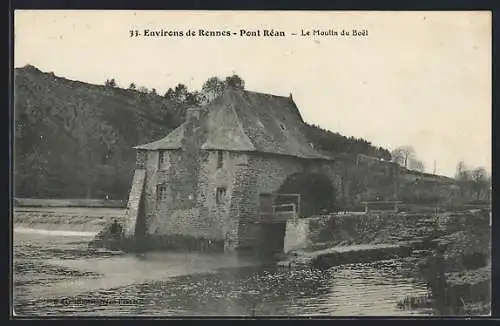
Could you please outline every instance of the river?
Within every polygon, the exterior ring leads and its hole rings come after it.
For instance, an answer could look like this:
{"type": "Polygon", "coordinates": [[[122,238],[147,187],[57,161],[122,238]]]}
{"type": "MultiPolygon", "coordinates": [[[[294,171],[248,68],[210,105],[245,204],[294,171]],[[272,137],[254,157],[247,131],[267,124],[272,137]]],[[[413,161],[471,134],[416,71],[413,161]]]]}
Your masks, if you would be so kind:
{"type": "Polygon", "coordinates": [[[400,308],[396,303],[408,296],[427,295],[427,285],[413,277],[412,265],[403,259],[395,259],[366,264],[353,264],[333,267],[325,270],[306,269],[302,270],[280,269],[274,266],[262,266],[255,261],[224,255],[189,253],[150,253],[142,255],[107,253],[90,253],[85,249],[91,235],[82,233],[46,232],[18,228],[14,233],[14,308],[16,315],[24,316],[71,315],[128,316],[132,315],[151,316],[364,316],[389,315],[393,316],[428,315],[433,311],[400,308]]]}

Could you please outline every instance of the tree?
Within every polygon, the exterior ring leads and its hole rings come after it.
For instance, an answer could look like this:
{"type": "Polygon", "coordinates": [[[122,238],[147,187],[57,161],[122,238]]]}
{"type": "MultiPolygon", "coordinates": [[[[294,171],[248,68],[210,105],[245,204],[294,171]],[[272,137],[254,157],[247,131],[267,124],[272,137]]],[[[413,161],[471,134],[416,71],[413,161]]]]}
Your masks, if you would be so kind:
{"type": "Polygon", "coordinates": [[[468,169],[464,162],[460,161],[457,165],[457,169],[455,177],[457,184],[460,188],[460,191],[462,199],[472,198],[472,197],[476,200],[480,200],[485,198],[489,198],[491,190],[491,176],[489,176],[484,167],[479,167],[472,170],[468,169]]]}
{"type": "Polygon", "coordinates": [[[226,77],[225,81],[225,85],[228,87],[231,87],[240,89],[244,89],[245,85],[245,83],[243,79],[237,75],[235,74],[234,74],[231,76],[226,77]]]}
{"type": "Polygon", "coordinates": [[[424,172],[425,170],[425,166],[423,162],[419,160],[413,158],[411,159],[410,160],[410,165],[409,163],[410,169],[415,170],[420,172],[424,172]]]}
{"type": "Polygon", "coordinates": [[[406,168],[408,168],[411,159],[414,159],[415,153],[414,148],[411,146],[405,146],[397,148],[391,152],[392,160],[396,163],[406,168]]]}
{"type": "Polygon", "coordinates": [[[186,104],[191,105],[198,105],[205,104],[206,102],[206,97],[201,93],[197,91],[195,91],[191,93],[187,93],[186,104]]]}
{"type": "Polygon", "coordinates": [[[226,87],[230,87],[240,89],[245,89],[245,83],[243,79],[239,76],[235,74],[232,75],[227,77],[223,80],[215,76],[211,77],[203,84],[201,92],[204,96],[203,100],[206,102],[210,102],[221,95],[226,87]]]}
{"type": "Polygon", "coordinates": [[[188,90],[187,86],[181,83],[180,83],[175,87],[174,94],[174,98],[177,103],[185,103],[188,96],[188,90]]]}
{"type": "Polygon", "coordinates": [[[464,161],[460,161],[457,165],[455,177],[458,180],[462,179],[463,175],[466,170],[466,167],[464,161]]]}
{"type": "Polygon", "coordinates": [[[207,101],[210,102],[219,96],[223,93],[225,87],[225,83],[217,77],[210,77],[203,85],[201,91],[206,98],[207,101]]]}
{"type": "Polygon", "coordinates": [[[155,95],[157,95],[156,89],[154,88],[152,88],[150,94],[155,95]]]}
{"type": "Polygon", "coordinates": [[[479,167],[475,169],[474,169],[471,174],[472,180],[472,188],[475,194],[476,200],[480,200],[481,196],[485,191],[485,190],[489,188],[489,183],[487,173],[484,167],[479,167]]]}
{"type": "Polygon", "coordinates": [[[119,137],[113,128],[93,114],[93,109],[86,103],[82,102],[78,102],[73,105],[65,105],[64,110],[57,110],[63,114],[63,123],[61,132],[66,132],[74,142],[72,150],[71,156],[75,158],[75,164],[72,168],[78,179],[85,185],[87,199],[92,197],[94,184],[101,180],[104,173],[106,168],[114,168],[113,166],[107,167],[102,163],[102,154],[117,152],[117,142],[119,137]]]}
{"type": "Polygon", "coordinates": [[[134,84],[133,82],[129,85],[128,89],[131,90],[135,90],[136,88],[135,82],[134,84]]]}
{"type": "Polygon", "coordinates": [[[164,95],[164,97],[170,100],[174,100],[175,98],[175,93],[173,89],[171,88],[170,87],[164,95]]]}
{"type": "Polygon", "coordinates": [[[117,84],[114,78],[110,79],[107,79],[105,83],[106,88],[107,87],[111,87],[113,88],[117,86],[117,84]]]}
{"type": "Polygon", "coordinates": [[[379,158],[384,160],[389,161],[391,160],[391,154],[388,150],[381,147],[377,147],[379,148],[374,148],[375,154],[375,156],[379,158]]]}
{"type": "Polygon", "coordinates": [[[140,86],[138,89],[139,92],[147,94],[145,93],[148,93],[148,88],[144,87],[145,86],[140,86]]]}

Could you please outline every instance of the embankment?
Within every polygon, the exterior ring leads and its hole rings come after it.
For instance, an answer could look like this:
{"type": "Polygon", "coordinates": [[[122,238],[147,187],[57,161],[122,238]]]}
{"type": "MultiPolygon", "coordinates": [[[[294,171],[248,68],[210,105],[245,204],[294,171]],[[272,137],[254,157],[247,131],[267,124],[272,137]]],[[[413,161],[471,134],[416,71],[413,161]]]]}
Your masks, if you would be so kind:
{"type": "Polygon", "coordinates": [[[368,245],[378,245],[383,244],[390,245],[403,243],[411,241],[422,241],[431,233],[437,217],[431,214],[415,214],[393,213],[367,214],[349,213],[351,214],[335,214],[320,216],[288,222],[287,227],[286,250],[316,251],[339,246],[368,245]]]}
{"type": "Polygon", "coordinates": [[[316,217],[288,222],[285,251],[306,253],[317,252],[330,248],[342,248],[361,245],[368,246],[391,246],[411,243],[415,246],[424,247],[431,249],[439,246],[446,246],[449,255],[450,264],[454,264],[458,270],[462,269],[465,265],[474,263],[468,261],[484,259],[489,256],[490,240],[489,213],[486,211],[479,210],[459,213],[417,214],[392,213],[378,214],[336,214],[316,217]]]}
{"type": "Polygon", "coordinates": [[[348,263],[392,258],[393,256],[406,257],[405,262],[417,267],[414,277],[424,280],[430,289],[429,295],[424,297],[408,297],[397,304],[401,307],[427,308],[434,307],[441,314],[488,314],[491,300],[491,230],[489,210],[470,210],[472,211],[431,214],[372,214],[330,215],[301,220],[286,226],[298,241],[287,240],[289,248],[296,246],[284,261],[279,262],[280,266],[289,267],[307,265],[322,267],[348,263]]]}
{"type": "MultiPolygon", "coordinates": [[[[299,239],[301,243],[293,243],[290,238],[289,247],[296,247],[306,251],[317,250],[338,246],[373,244],[394,244],[411,241],[423,241],[432,238],[443,237],[443,242],[454,234],[459,237],[460,232],[468,232],[475,228],[489,240],[489,212],[485,210],[474,210],[476,211],[433,213],[404,213],[334,214],[290,221],[287,226],[287,232],[293,239],[299,239]]],[[[453,237],[448,240],[454,242],[453,237]]]]}

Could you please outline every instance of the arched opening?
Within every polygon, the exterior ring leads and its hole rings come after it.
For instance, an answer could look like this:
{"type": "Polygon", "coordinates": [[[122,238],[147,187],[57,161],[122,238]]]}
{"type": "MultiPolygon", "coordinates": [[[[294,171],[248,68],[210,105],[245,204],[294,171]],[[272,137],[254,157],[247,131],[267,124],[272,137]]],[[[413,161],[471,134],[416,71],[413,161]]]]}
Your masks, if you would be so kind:
{"type": "Polygon", "coordinates": [[[299,213],[299,217],[309,217],[313,215],[334,211],[335,207],[335,190],[332,182],[327,176],[317,173],[298,173],[289,176],[275,192],[271,193],[262,193],[259,197],[259,211],[261,223],[259,230],[259,246],[258,251],[263,257],[283,253],[287,225],[285,221],[294,216],[294,211],[299,213]],[[291,209],[291,204],[295,204],[295,210],[291,209]]]}
{"type": "Polygon", "coordinates": [[[275,201],[275,205],[281,205],[289,203],[295,203],[293,197],[289,196],[282,196],[278,194],[300,194],[300,203],[298,203],[299,217],[307,217],[333,211],[335,208],[335,189],[332,182],[328,176],[320,173],[297,173],[289,176],[280,187],[277,192],[277,195],[275,201]]]}

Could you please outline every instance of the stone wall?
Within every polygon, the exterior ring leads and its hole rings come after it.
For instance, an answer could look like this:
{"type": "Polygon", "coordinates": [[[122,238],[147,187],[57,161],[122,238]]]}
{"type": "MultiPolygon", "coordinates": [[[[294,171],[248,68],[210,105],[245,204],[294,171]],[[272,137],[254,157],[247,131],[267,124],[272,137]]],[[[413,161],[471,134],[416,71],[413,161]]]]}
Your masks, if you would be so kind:
{"type": "Polygon", "coordinates": [[[317,173],[321,173],[329,177],[332,181],[336,190],[336,202],[339,207],[348,210],[353,208],[360,202],[366,200],[376,200],[377,197],[381,199],[392,200],[396,198],[399,186],[399,173],[397,165],[387,162],[383,162],[375,160],[362,160],[358,161],[347,159],[342,159],[334,162],[315,162],[308,166],[307,172],[317,173]]]}
{"type": "Polygon", "coordinates": [[[286,225],[286,229],[284,243],[284,254],[294,250],[300,250],[304,249],[309,248],[313,245],[311,236],[310,231],[309,219],[296,219],[287,221],[286,225]]]}
{"type": "Polygon", "coordinates": [[[206,187],[212,158],[209,152],[199,150],[202,131],[197,122],[205,112],[198,112],[194,111],[187,115],[185,128],[186,136],[181,149],[163,151],[163,164],[160,165],[159,157],[160,151],[148,151],[145,197],[145,204],[147,227],[147,235],[151,238],[167,238],[171,236],[181,236],[211,240],[221,240],[223,236],[219,226],[219,219],[210,214],[210,197],[207,201],[208,193],[206,187]],[[158,191],[160,184],[165,190],[164,196],[161,197],[158,191]]]}
{"type": "Polygon", "coordinates": [[[184,235],[199,238],[225,240],[227,249],[254,245],[259,235],[260,227],[253,224],[258,212],[258,195],[263,192],[275,192],[290,173],[301,171],[303,166],[296,160],[281,157],[267,158],[236,152],[223,151],[223,166],[218,168],[218,151],[206,151],[192,152],[184,150],[164,151],[164,164],[159,166],[158,151],[148,151],[147,176],[145,191],[145,203],[148,229],[147,233],[152,236],[184,235]],[[164,199],[158,198],[157,186],[162,184],[166,187],[166,195],[164,199]],[[217,203],[217,188],[225,188],[225,193],[217,203]]]}
{"type": "Polygon", "coordinates": [[[201,151],[197,153],[190,153],[184,150],[165,151],[163,166],[159,167],[158,160],[158,152],[152,151],[148,152],[147,175],[145,194],[148,234],[153,237],[161,237],[178,235],[215,240],[224,240],[226,250],[253,248],[264,246],[266,240],[263,236],[263,226],[254,222],[258,214],[259,206],[259,194],[276,192],[290,174],[304,171],[304,166],[300,160],[286,157],[223,151],[223,166],[218,169],[218,151],[201,151]],[[158,200],[157,187],[160,183],[166,186],[166,198],[158,200]],[[225,194],[217,204],[217,188],[225,188],[225,194]]]}
{"type": "Polygon", "coordinates": [[[436,227],[435,216],[431,214],[420,214],[370,213],[366,214],[358,213],[352,213],[348,214],[332,214],[302,219],[299,225],[294,226],[291,221],[286,230],[290,229],[290,237],[300,238],[302,240],[295,242],[288,238],[289,234],[286,235],[285,242],[291,243],[290,247],[294,246],[294,250],[300,249],[309,250],[318,250],[334,246],[368,244],[395,244],[408,241],[421,240],[432,233],[433,228],[436,227]]]}
{"type": "Polygon", "coordinates": [[[233,199],[240,197],[240,192],[238,182],[238,176],[242,175],[247,168],[248,162],[248,157],[245,153],[241,153],[225,151],[222,152],[222,167],[218,168],[218,153],[210,150],[208,163],[203,168],[204,172],[203,177],[200,181],[200,187],[202,195],[200,204],[207,207],[210,218],[213,222],[213,226],[217,228],[218,238],[223,239],[225,243],[225,249],[235,248],[238,243],[238,227],[239,221],[237,215],[231,214],[233,199]],[[225,194],[219,197],[219,202],[217,202],[217,189],[225,189],[225,194]]]}
{"type": "Polygon", "coordinates": [[[460,190],[457,186],[450,183],[445,183],[439,180],[434,180],[428,177],[424,178],[409,174],[403,174],[400,178],[400,190],[398,194],[398,198],[408,204],[414,203],[429,204],[433,205],[437,204],[446,206],[460,199],[460,190]]]}
{"type": "Polygon", "coordinates": [[[428,214],[394,214],[390,213],[376,214],[332,214],[300,219],[296,221],[288,221],[285,239],[285,253],[296,250],[310,251],[323,249],[335,246],[371,244],[395,244],[409,241],[422,240],[432,234],[433,230],[436,226],[435,217],[428,214]]]}
{"type": "Polygon", "coordinates": [[[158,152],[150,152],[146,190],[146,204],[148,227],[148,234],[161,236],[168,235],[183,235],[206,239],[223,240],[232,228],[228,213],[233,189],[233,178],[246,160],[246,156],[223,152],[224,165],[221,169],[217,169],[217,152],[201,152],[196,155],[183,151],[165,151],[165,165],[163,170],[157,170],[158,152]],[[158,198],[157,187],[161,183],[166,187],[166,198],[158,198]],[[220,198],[220,202],[216,203],[216,194],[219,187],[225,187],[225,195],[220,198]],[[190,156],[195,159],[185,157],[190,156]]]}
{"type": "Polygon", "coordinates": [[[145,184],[146,171],[143,169],[135,169],[134,175],[127,205],[127,208],[123,224],[124,228],[124,233],[126,237],[133,237],[135,233],[137,221],[144,218],[144,210],[139,209],[144,207],[141,202],[143,199],[143,195],[145,184]]]}
{"type": "Polygon", "coordinates": [[[385,200],[396,200],[399,187],[399,166],[395,164],[387,162],[382,162],[373,160],[367,161],[359,160],[352,165],[347,167],[348,171],[348,178],[351,182],[350,203],[355,205],[362,201],[367,201],[376,200],[377,198],[385,200]]]}
{"type": "Polygon", "coordinates": [[[242,165],[235,177],[234,186],[234,191],[231,196],[230,217],[236,219],[238,227],[237,234],[237,241],[233,245],[234,248],[247,249],[251,249],[257,246],[262,246],[265,241],[261,236],[263,234],[261,225],[253,223],[258,215],[259,209],[259,194],[276,192],[290,174],[302,172],[304,168],[301,162],[295,159],[281,156],[265,156],[257,154],[247,154],[248,160],[246,164],[242,165]]]}

